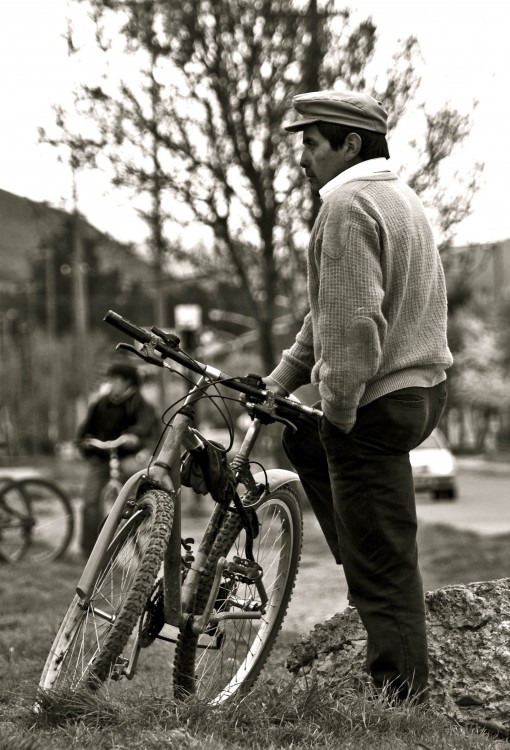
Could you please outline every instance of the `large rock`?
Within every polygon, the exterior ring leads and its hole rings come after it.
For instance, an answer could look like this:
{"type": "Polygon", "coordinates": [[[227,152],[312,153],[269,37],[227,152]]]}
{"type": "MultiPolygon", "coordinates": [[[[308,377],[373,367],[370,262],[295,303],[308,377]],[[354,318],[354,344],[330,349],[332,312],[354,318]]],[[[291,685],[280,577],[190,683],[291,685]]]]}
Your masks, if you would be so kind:
{"type": "MultiPolygon", "coordinates": [[[[449,586],[426,594],[427,623],[430,663],[430,699],[443,713],[464,724],[476,724],[510,737],[510,578],[449,586]]],[[[318,685],[327,685],[330,690],[345,690],[346,683],[358,684],[365,681],[366,634],[356,611],[349,614],[338,614],[326,622],[317,625],[292,648],[287,663],[288,670],[297,674],[297,689],[306,689],[312,676],[318,685]]]]}

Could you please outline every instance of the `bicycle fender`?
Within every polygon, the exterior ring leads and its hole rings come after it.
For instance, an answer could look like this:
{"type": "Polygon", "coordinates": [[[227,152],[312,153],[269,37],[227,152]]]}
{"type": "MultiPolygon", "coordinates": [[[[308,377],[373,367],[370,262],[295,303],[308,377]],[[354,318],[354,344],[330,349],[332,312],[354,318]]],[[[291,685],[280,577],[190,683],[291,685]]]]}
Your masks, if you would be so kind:
{"type": "Polygon", "coordinates": [[[259,472],[254,475],[255,482],[268,486],[268,491],[273,491],[286,484],[294,484],[298,486],[294,487],[300,497],[304,492],[299,477],[296,473],[288,470],[280,469],[270,469],[266,472],[259,472]]]}
{"type": "Polygon", "coordinates": [[[124,485],[100,531],[94,547],[89,557],[76,587],[76,591],[79,597],[87,604],[89,603],[91,594],[100,569],[108,551],[108,547],[112,540],[123,512],[125,501],[139,480],[147,473],[147,469],[142,469],[131,476],[124,485]]]}

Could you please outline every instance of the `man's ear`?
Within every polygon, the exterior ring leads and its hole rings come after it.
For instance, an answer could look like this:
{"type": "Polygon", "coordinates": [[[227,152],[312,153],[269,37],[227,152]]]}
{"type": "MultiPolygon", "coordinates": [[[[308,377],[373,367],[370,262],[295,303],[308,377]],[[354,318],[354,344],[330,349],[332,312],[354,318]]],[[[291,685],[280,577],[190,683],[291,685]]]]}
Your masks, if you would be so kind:
{"type": "Polygon", "coordinates": [[[358,134],[354,133],[349,133],[346,137],[344,143],[345,155],[346,161],[351,161],[358,158],[362,145],[362,139],[358,134]]]}

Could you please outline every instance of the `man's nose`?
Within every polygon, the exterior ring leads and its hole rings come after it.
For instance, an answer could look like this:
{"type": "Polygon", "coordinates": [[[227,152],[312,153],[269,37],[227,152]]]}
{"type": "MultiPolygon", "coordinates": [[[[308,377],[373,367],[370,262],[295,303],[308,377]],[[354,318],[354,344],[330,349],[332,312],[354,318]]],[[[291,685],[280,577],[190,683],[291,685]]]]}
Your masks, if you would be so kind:
{"type": "Polygon", "coordinates": [[[300,167],[304,169],[306,169],[309,165],[310,167],[310,162],[309,155],[306,149],[304,149],[301,154],[300,163],[300,167]]]}

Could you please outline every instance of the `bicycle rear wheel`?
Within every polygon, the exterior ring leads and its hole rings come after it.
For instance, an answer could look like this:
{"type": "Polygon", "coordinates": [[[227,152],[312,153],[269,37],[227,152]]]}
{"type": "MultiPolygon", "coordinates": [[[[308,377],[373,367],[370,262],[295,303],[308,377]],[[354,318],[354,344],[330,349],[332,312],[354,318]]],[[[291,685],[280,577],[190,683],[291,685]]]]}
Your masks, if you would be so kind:
{"type": "Polygon", "coordinates": [[[18,522],[24,525],[25,543],[11,559],[15,561],[23,557],[30,562],[39,563],[58,559],[63,555],[70,543],[74,532],[74,520],[71,502],[66,493],[54,482],[41,478],[29,478],[12,480],[0,490],[3,502],[10,508],[28,508],[28,514],[22,517],[18,514],[18,522]]]}
{"type": "Polygon", "coordinates": [[[23,557],[30,544],[33,523],[29,504],[24,495],[18,492],[4,492],[12,485],[12,481],[8,481],[0,490],[0,563],[16,562],[23,557]]]}
{"type": "MultiPolygon", "coordinates": [[[[207,628],[208,635],[197,636],[189,626],[179,635],[175,656],[173,673],[174,691],[177,697],[195,696],[214,705],[222,703],[235,695],[244,695],[254,683],[268,656],[279,631],[290,600],[299,564],[302,538],[302,516],[296,493],[286,485],[272,492],[257,511],[260,527],[259,534],[254,543],[254,558],[263,571],[262,582],[268,597],[261,619],[225,619],[207,628]]],[[[232,559],[234,555],[242,557],[244,533],[238,515],[230,514],[219,533],[208,560],[204,574],[199,586],[192,613],[198,615],[205,609],[220,557],[232,559]]],[[[255,583],[247,583],[224,574],[217,597],[215,613],[255,610],[261,603],[260,592],[255,583]]]]}
{"type": "Polygon", "coordinates": [[[56,635],[41,677],[40,686],[43,690],[76,690],[82,688],[97,689],[101,683],[115,674],[117,663],[146,604],[159,570],[172,528],[174,506],[168,493],[158,490],[148,490],[137,502],[137,509],[127,521],[122,521],[109,547],[109,556],[98,573],[90,601],[86,606],[77,595],[73,600],[56,635]]]}

